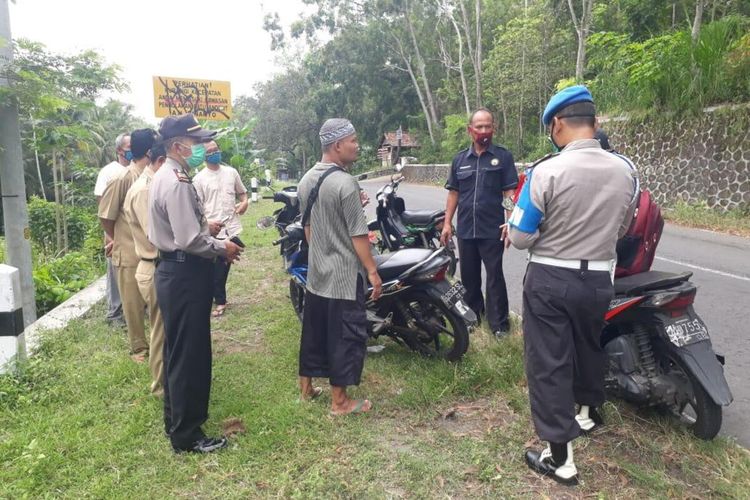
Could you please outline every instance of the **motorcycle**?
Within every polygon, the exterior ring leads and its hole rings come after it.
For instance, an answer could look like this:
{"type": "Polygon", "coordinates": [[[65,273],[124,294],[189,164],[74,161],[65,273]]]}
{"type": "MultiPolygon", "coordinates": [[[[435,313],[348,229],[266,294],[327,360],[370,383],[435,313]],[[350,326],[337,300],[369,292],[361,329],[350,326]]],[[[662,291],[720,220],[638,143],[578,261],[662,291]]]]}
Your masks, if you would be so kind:
{"type": "MultiPolygon", "coordinates": [[[[463,300],[465,290],[459,281],[452,285],[445,279],[451,259],[442,248],[437,250],[419,249],[405,249],[382,255],[374,255],[378,272],[383,282],[381,297],[375,301],[371,299],[372,287],[367,290],[367,308],[368,332],[371,338],[386,336],[414,351],[427,356],[438,357],[451,361],[459,361],[469,347],[469,328],[477,323],[476,316],[463,300]]],[[[302,319],[307,278],[307,248],[304,238],[304,230],[298,221],[285,228],[285,235],[272,243],[280,246],[290,276],[290,298],[297,316],[302,319]]]]}
{"type": "Polygon", "coordinates": [[[693,303],[698,288],[689,281],[693,273],[688,272],[677,274],[655,271],[648,271],[614,280],[615,295],[605,316],[606,324],[601,339],[601,343],[608,357],[608,370],[605,380],[605,388],[609,394],[642,406],[656,407],[687,425],[698,438],[709,440],[718,435],[722,422],[722,407],[730,404],[733,398],[723,372],[724,358],[714,353],[706,325],[694,310],[693,303]]]}
{"type": "MultiPolygon", "coordinates": [[[[373,231],[379,231],[380,237],[375,244],[380,253],[397,250],[403,248],[422,248],[435,250],[440,247],[440,237],[445,220],[445,210],[406,210],[404,199],[396,195],[398,188],[404,178],[391,176],[390,182],[378,190],[376,196],[376,219],[368,223],[368,230],[373,231]]],[[[451,239],[445,251],[450,259],[448,274],[454,277],[457,261],[453,240],[451,239]]],[[[397,172],[401,170],[397,165],[397,172]]]]}

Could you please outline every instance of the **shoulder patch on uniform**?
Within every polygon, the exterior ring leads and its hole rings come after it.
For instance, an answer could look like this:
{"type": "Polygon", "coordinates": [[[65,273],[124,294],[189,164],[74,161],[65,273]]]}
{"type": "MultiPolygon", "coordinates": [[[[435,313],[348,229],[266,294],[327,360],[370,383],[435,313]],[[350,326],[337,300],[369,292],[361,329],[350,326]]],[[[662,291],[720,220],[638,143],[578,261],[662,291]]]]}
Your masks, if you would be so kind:
{"type": "Polygon", "coordinates": [[[530,187],[532,182],[533,174],[533,169],[527,170],[527,176],[521,191],[519,198],[509,219],[509,225],[524,233],[531,234],[536,232],[541,222],[544,215],[542,211],[533,204],[531,197],[530,187]]]}
{"type": "Polygon", "coordinates": [[[532,165],[528,169],[532,169],[541,163],[559,155],[561,153],[557,152],[553,152],[555,153],[550,153],[546,155],[532,163],[532,165]]]}
{"type": "Polygon", "coordinates": [[[173,171],[178,181],[192,184],[192,178],[188,175],[182,171],[174,170],[173,171]]]}

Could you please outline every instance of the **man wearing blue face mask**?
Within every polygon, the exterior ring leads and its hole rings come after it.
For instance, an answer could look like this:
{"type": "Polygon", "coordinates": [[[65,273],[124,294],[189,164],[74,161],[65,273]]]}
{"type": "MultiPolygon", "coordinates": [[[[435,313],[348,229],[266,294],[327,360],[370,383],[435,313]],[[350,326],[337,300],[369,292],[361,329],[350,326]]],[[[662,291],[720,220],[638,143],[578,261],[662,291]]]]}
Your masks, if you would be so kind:
{"type": "Polygon", "coordinates": [[[168,159],[154,175],[149,192],[148,240],[159,250],[154,278],[157,298],[164,324],[165,338],[163,350],[164,416],[165,431],[175,452],[211,453],[225,447],[228,443],[225,437],[214,438],[206,436],[201,427],[207,419],[212,367],[210,324],[214,261],[219,256],[232,263],[239,258],[242,248],[230,241],[215,238],[219,231],[219,225],[207,221],[190,173],[205,161],[205,143],[214,137],[215,132],[203,129],[192,114],[164,117],[159,128],[168,159]]]}
{"type": "MultiPolygon", "coordinates": [[[[98,174],[94,189],[94,193],[98,205],[107,186],[114,178],[119,176],[129,165],[132,159],[130,134],[122,133],[117,136],[115,142],[117,159],[101,168],[98,174]]],[[[105,252],[107,259],[106,292],[108,309],[105,320],[112,325],[125,325],[122,308],[116,277],[116,272],[110,256],[113,245],[113,241],[105,234],[105,252]]]]}
{"type": "MultiPolygon", "coordinates": [[[[230,166],[221,164],[221,152],[216,142],[212,141],[206,144],[206,167],[199,172],[193,180],[198,195],[203,203],[206,219],[214,221],[219,221],[224,224],[218,237],[228,239],[244,248],[245,244],[238,238],[242,230],[240,218],[246,211],[248,207],[247,189],[243,184],[238,171],[230,166]]],[[[214,291],[213,296],[216,307],[212,314],[215,318],[223,315],[227,305],[226,290],[226,284],[231,263],[220,257],[216,259],[214,266],[214,291]]]]}

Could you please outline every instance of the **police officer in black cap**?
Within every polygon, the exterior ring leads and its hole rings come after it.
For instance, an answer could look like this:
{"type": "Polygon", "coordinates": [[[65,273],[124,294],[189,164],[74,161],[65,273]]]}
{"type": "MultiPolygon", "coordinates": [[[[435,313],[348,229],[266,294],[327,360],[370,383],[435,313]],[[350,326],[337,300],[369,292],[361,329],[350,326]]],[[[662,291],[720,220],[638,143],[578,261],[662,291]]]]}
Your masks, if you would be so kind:
{"type": "Polygon", "coordinates": [[[239,258],[242,248],[227,240],[219,240],[213,237],[220,229],[220,223],[209,223],[205,218],[203,208],[191,179],[190,171],[203,163],[205,156],[205,143],[214,137],[215,132],[203,129],[192,114],[166,117],[161,123],[159,131],[167,153],[167,160],[154,176],[149,193],[149,217],[148,238],[159,251],[155,277],[157,297],[164,321],[165,339],[163,352],[164,376],[164,412],[165,432],[169,435],[174,452],[211,453],[228,445],[226,438],[212,438],[205,435],[200,426],[207,420],[212,365],[210,328],[214,259],[221,256],[231,263],[239,258]]]}
{"type": "Polygon", "coordinates": [[[529,250],[529,263],[524,281],[523,300],[523,321],[526,369],[531,410],[536,432],[548,445],[543,451],[527,450],[525,458],[529,467],[564,484],[576,484],[578,473],[573,458],[572,441],[583,431],[588,431],[603,422],[595,409],[605,401],[604,382],[606,357],[600,345],[600,336],[604,323],[604,316],[613,295],[612,277],[614,273],[616,240],[627,230],[635,205],[637,185],[633,170],[624,158],[604,150],[594,137],[596,121],[593,99],[586,86],[578,85],[566,89],[552,97],[543,115],[543,123],[549,127],[550,139],[561,152],[536,163],[528,173],[517,204],[509,220],[511,243],[518,248],[529,250]]]}
{"type": "Polygon", "coordinates": [[[467,129],[473,145],[455,155],[445,187],[449,190],[446,207],[445,223],[441,236],[442,245],[447,245],[453,233],[451,222],[458,209],[457,232],[461,280],[466,289],[465,300],[479,318],[484,311],[491,330],[498,339],[509,332],[509,312],[507,290],[503,274],[502,261],[504,251],[509,245],[508,240],[501,238],[501,227],[505,221],[505,210],[509,209],[518,180],[512,154],[502,146],[491,144],[494,128],[494,116],[488,109],[480,108],[471,115],[467,129]],[[482,295],[482,263],[486,269],[486,303],[482,295]]]}

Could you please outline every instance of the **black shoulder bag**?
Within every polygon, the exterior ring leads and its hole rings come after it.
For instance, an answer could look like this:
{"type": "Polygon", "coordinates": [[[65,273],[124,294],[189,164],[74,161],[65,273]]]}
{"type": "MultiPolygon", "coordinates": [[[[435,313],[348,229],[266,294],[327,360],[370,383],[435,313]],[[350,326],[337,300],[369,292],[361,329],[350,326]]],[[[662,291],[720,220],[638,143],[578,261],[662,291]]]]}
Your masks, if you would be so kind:
{"type": "Polygon", "coordinates": [[[344,168],[334,165],[323,173],[317,183],[311,191],[309,199],[301,222],[303,229],[308,224],[313,206],[317,199],[321,186],[326,178],[331,174],[337,171],[345,172],[344,168]]]}

